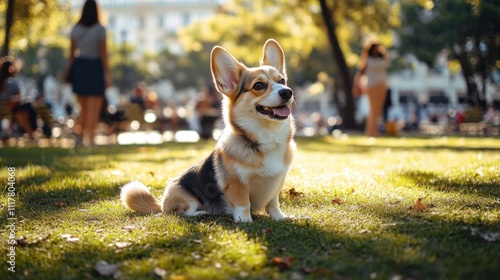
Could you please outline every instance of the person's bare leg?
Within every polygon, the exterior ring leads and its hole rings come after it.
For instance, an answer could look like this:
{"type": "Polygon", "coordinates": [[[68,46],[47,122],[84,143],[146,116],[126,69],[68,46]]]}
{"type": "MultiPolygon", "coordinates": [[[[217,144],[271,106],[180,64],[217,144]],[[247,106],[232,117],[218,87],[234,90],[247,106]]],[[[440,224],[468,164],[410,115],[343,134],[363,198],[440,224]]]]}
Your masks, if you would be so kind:
{"type": "Polygon", "coordinates": [[[100,115],[103,103],[103,97],[101,96],[90,96],[88,101],[89,105],[88,113],[87,118],[87,124],[88,134],[90,141],[90,143],[93,143],[95,136],[96,129],[100,119],[100,115]]]}
{"type": "Polygon", "coordinates": [[[28,134],[29,138],[32,138],[33,136],[33,131],[29,118],[29,112],[17,112],[15,115],[16,122],[22,127],[27,134],[28,134]]]}
{"type": "Polygon", "coordinates": [[[367,121],[365,132],[367,136],[374,137],[378,137],[378,122],[380,118],[382,112],[383,106],[387,92],[387,87],[384,83],[370,88],[367,88],[366,92],[369,99],[370,109],[369,115],[367,121]]]}
{"type": "Polygon", "coordinates": [[[86,106],[87,102],[86,101],[86,97],[82,96],[78,96],[78,102],[80,106],[80,110],[78,118],[77,117],[77,122],[74,129],[75,134],[83,139],[84,135],[84,129],[85,125],[84,123],[86,112],[86,106]]]}

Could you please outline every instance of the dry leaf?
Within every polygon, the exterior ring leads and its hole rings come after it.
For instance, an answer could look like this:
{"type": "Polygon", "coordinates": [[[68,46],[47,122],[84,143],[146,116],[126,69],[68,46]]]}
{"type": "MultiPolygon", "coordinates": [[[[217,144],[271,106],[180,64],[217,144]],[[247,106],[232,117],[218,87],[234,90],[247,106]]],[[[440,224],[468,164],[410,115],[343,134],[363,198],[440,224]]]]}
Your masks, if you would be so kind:
{"type": "Polygon", "coordinates": [[[422,204],[422,200],[426,198],[429,195],[426,195],[426,196],[418,198],[415,202],[413,208],[414,209],[417,211],[423,211],[427,210],[427,207],[426,206],[422,204]]]}
{"type": "Polygon", "coordinates": [[[67,206],[62,202],[56,202],[56,206],[60,208],[63,208],[67,206]]]}
{"type": "Polygon", "coordinates": [[[332,200],[331,202],[334,204],[342,204],[342,201],[339,197],[335,196],[332,200]]]}
{"type": "Polygon", "coordinates": [[[270,228],[266,228],[262,230],[263,235],[264,234],[267,234],[272,233],[272,229],[270,228]]]}
{"type": "Polygon", "coordinates": [[[105,276],[110,276],[114,274],[117,270],[118,269],[117,265],[113,264],[108,264],[108,263],[104,261],[100,261],[95,265],[95,269],[100,275],[105,276]]]}
{"type": "Polygon", "coordinates": [[[386,205],[389,207],[394,207],[398,206],[401,202],[402,201],[394,201],[396,202],[391,202],[386,205]]]}
{"type": "Polygon", "coordinates": [[[133,225],[128,225],[123,227],[122,226],[122,230],[127,231],[131,231],[137,227],[133,225]]]}
{"type": "Polygon", "coordinates": [[[109,244],[109,246],[115,246],[120,249],[129,247],[133,244],[130,242],[117,242],[113,244],[109,244]]]}
{"type": "Polygon", "coordinates": [[[30,242],[26,236],[20,236],[17,240],[16,238],[16,242],[19,247],[23,247],[36,245],[41,242],[49,238],[51,234],[47,234],[45,237],[41,237],[36,240],[30,242]]]}
{"type": "Polygon", "coordinates": [[[26,236],[20,236],[16,241],[17,245],[21,247],[25,247],[29,244],[28,240],[26,236]]]}
{"type": "Polygon", "coordinates": [[[153,269],[155,270],[154,271],[155,275],[156,275],[161,278],[165,277],[167,275],[167,271],[161,268],[157,267],[153,269]]]}
{"type": "Polygon", "coordinates": [[[66,241],[74,243],[74,242],[78,242],[79,240],[80,239],[70,234],[63,234],[61,235],[60,236],[60,237],[66,240],[66,241]]]}
{"type": "Polygon", "coordinates": [[[303,195],[303,192],[299,192],[294,189],[296,188],[293,188],[288,191],[288,192],[291,197],[297,197],[303,195]]]}
{"type": "Polygon", "coordinates": [[[500,233],[496,232],[495,233],[491,232],[488,232],[481,235],[482,238],[489,242],[495,242],[500,240],[500,233]]]}
{"type": "Polygon", "coordinates": [[[273,257],[271,261],[271,264],[277,266],[282,270],[289,269],[291,268],[293,260],[291,257],[273,257]]]}

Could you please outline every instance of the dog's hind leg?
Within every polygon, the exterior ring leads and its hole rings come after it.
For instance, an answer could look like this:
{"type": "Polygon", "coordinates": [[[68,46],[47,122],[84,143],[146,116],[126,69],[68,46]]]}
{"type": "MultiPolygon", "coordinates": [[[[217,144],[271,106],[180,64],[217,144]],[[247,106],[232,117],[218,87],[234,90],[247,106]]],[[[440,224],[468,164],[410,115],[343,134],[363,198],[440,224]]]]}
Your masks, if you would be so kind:
{"type": "Polygon", "coordinates": [[[163,213],[176,213],[183,214],[189,216],[196,216],[205,214],[209,213],[205,211],[200,211],[201,207],[201,203],[193,196],[185,191],[181,185],[176,184],[174,185],[170,185],[165,192],[163,199],[162,208],[163,213]]]}

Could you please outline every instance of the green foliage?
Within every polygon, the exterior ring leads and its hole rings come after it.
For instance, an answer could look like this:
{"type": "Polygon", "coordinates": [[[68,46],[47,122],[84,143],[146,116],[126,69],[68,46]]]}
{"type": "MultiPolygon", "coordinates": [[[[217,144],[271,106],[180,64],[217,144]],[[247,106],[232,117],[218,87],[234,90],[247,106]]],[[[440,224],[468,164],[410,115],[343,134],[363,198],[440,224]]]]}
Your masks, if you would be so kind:
{"type": "Polygon", "coordinates": [[[485,67],[484,71],[490,73],[497,70],[499,65],[500,41],[500,25],[498,21],[500,14],[500,7],[496,0],[471,1],[455,0],[447,0],[443,1],[421,1],[417,4],[413,1],[404,1],[402,11],[403,27],[400,32],[401,38],[401,48],[404,53],[409,52],[413,53],[421,60],[431,66],[434,64],[436,56],[442,49],[447,49],[451,55],[451,58],[455,58],[463,52],[465,53],[467,66],[471,67],[473,74],[483,71],[480,67],[485,67]]]}
{"type": "MultiPolygon", "coordinates": [[[[15,0],[13,25],[11,31],[11,40],[10,44],[12,53],[15,57],[20,55],[31,47],[35,47],[40,45],[51,46],[60,46],[65,45],[65,38],[62,34],[63,28],[71,22],[70,6],[69,1],[49,0],[15,0]]],[[[5,20],[0,21],[0,38],[4,39],[5,33],[5,20]]],[[[7,7],[7,1],[0,2],[0,14],[5,14],[7,7]]]]}
{"type": "MultiPolygon", "coordinates": [[[[320,8],[317,1],[257,0],[259,1],[235,0],[224,5],[216,16],[208,20],[196,23],[180,31],[179,37],[184,47],[190,51],[202,53],[206,57],[214,45],[221,45],[229,50],[237,58],[250,65],[256,65],[261,57],[261,49],[264,42],[269,38],[274,38],[279,41],[286,53],[288,67],[292,81],[299,84],[306,80],[314,82],[318,72],[327,72],[333,77],[338,70],[328,64],[332,61],[331,51],[328,45],[324,25],[320,16],[320,8]],[[313,52],[322,59],[313,62],[310,56],[313,52]],[[294,77],[299,78],[295,82],[294,77]]],[[[392,37],[387,30],[399,26],[399,4],[384,0],[374,1],[331,1],[333,12],[332,17],[337,23],[337,32],[341,45],[342,50],[350,67],[357,64],[363,40],[372,33],[380,36],[382,42],[387,45],[392,44],[392,37]]]]}
{"type": "MultiPolygon", "coordinates": [[[[139,180],[150,186],[155,195],[161,195],[166,182],[210,153],[214,143],[210,142],[191,144],[169,143],[157,146],[101,146],[91,150],[51,148],[3,148],[0,157],[0,181],[8,183],[7,167],[15,167],[17,238],[19,243],[16,248],[16,273],[11,273],[5,268],[0,271],[0,279],[104,279],[94,268],[98,260],[117,265],[120,279],[366,279],[370,278],[391,279],[494,279],[500,272],[498,263],[500,220],[500,144],[496,138],[379,138],[374,140],[363,137],[336,139],[328,138],[298,139],[298,150],[281,196],[282,211],[297,218],[279,222],[272,221],[265,215],[255,215],[252,224],[234,223],[228,215],[191,218],[175,215],[139,215],[124,209],[119,199],[120,186],[131,180],[139,180]],[[421,212],[412,208],[416,199],[427,195],[423,202],[429,210],[421,212]],[[302,194],[290,195],[291,188],[302,194]],[[336,197],[340,203],[331,203],[336,197]]],[[[0,243],[7,244],[7,218],[0,219],[1,232],[0,243]]],[[[2,217],[7,217],[7,195],[0,197],[2,217]]]]}
{"type": "MultiPolygon", "coordinates": [[[[23,59],[23,67],[20,72],[26,76],[36,79],[40,74],[39,63],[42,58],[46,59],[48,64],[48,71],[53,74],[58,75],[64,68],[66,55],[65,51],[69,46],[69,42],[66,35],[64,34],[71,21],[70,5],[70,1],[48,0],[16,0],[14,6],[14,12],[13,23],[10,33],[10,55],[23,59]]],[[[0,38],[4,39],[5,33],[5,19],[0,20],[0,38]]],[[[5,14],[7,7],[7,1],[0,2],[0,14],[5,14]]]]}

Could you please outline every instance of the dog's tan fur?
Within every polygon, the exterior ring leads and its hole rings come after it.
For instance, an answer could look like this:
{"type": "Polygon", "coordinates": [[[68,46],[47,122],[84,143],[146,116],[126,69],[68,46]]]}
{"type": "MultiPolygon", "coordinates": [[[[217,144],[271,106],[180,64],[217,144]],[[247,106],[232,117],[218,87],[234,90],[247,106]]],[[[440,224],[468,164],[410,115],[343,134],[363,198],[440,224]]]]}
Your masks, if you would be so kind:
{"type": "Polygon", "coordinates": [[[264,45],[263,58],[259,67],[249,68],[239,62],[224,48],[217,46],[211,52],[211,69],[216,87],[223,96],[223,112],[226,126],[212,154],[206,159],[172,181],[166,188],[161,202],[154,198],[146,187],[138,182],[132,182],[122,188],[121,199],[128,208],[141,213],[177,212],[189,215],[231,213],[236,221],[252,221],[251,213],[265,210],[273,219],[280,220],[286,217],[280,210],[279,195],[292,160],[295,148],[294,135],[295,130],[290,108],[293,100],[292,91],[286,85],[286,70],[283,50],[276,41],[270,39],[264,45]]]}

